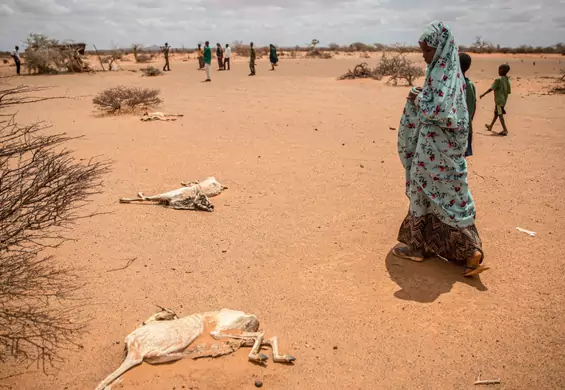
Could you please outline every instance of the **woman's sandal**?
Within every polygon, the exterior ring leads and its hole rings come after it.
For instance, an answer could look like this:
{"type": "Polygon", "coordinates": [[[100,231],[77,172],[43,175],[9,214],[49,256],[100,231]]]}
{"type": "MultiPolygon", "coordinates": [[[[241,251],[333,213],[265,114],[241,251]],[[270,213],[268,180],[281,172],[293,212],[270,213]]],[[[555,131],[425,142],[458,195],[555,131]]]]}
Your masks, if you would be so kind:
{"type": "Polygon", "coordinates": [[[467,264],[465,270],[463,274],[464,277],[470,277],[481,273],[491,268],[482,265],[483,255],[480,251],[476,251],[474,255],[469,259],[467,260],[467,264]]]}
{"type": "Polygon", "coordinates": [[[507,131],[503,131],[497,134],[500,136],[507,136],[508,134],[508,132],[507,131]]]}
{"type": "Polygon", "coordinates": [[[485,124],[485,128],[489,131],[492,131],[492,127],[487,124],[485,124]]]}
{"type": "Polygon", "coordinates": [[[408,246],[404,247],[393,248],[392,250],[392,254],[397,257],[400,258],[416,262],[423,262],[425,259],[425,257],[419,253],[410,249],[408,246]]]}

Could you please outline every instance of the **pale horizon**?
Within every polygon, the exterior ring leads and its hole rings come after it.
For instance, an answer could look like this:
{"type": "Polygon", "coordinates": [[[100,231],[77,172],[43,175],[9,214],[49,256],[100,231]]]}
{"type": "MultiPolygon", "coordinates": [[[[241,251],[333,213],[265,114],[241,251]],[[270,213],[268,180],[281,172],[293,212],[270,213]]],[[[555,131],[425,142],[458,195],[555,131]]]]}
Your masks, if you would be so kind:
{"type": "Polygon", "coordinates": [[[202,41],[229,43],[236,41],[253,42],[262,47],[271,43],[284,47],[305,46],[315,37],[323,47],[333,43],[348,45],[354,42],[416,45],[423,26],[433,20],[442,20],[452,27],[459,45],[470,45],[479,34],[485,40],[501,47],[517,47],[521,45],[552,46],[565,39],[565,0],[543,0],[535,2],[523,0],[497,1],[493,3],[485,0],[456,0],[446,4],[439,0],[431,0],[426,3],[415,0],[335,0],[302,2],[297,0],[242,0],[236,6],[225,0],[181,0],[174,3],[162,3],[156,0],[124,0],[120,1],[82,0],[4,0],[0,7],[0,21],[2,28],[0,39],[0,51],[12,50],[15,45],[22,46],[29,33],[40,33],[59,40],[69,40],[86,43],[89,48],[95,45],[100,49],[128,48],[136,42],[145,46],[160,45],[167,41],[173,48],[192,48],[202,41]]]}

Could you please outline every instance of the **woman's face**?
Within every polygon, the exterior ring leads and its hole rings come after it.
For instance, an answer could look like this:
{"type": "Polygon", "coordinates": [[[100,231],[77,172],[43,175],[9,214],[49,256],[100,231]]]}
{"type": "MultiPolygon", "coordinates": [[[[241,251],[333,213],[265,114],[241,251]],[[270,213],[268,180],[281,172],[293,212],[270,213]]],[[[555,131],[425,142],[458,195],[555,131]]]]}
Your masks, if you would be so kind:
{"type": "Polygon", "coordinates": [[[435,55],[436,49],[430,46],[428,46],[426,42],[420,42],[420,47],[425,61],[428,65],[431,64],[435,55]]]}

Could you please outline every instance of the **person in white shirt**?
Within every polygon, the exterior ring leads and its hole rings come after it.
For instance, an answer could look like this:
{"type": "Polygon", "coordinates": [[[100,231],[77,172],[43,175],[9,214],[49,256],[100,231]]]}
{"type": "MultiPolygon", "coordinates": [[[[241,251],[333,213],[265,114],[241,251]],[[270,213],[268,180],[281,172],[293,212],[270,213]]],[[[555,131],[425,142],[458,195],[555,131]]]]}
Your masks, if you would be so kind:
{"type": "Polygon", "coordinates": [[[230,57],[231,59],[231,48],[228,43],[227,45],[226,43],[226,48],[224,54],[224,70],[231,70],[230,57]]]}
{"type": "Polygon", "coordinates": [[[21,61],[20,62],[19,47],[15,45],[15,49],[16,50],[12,51],[11,55],[14,60],[16,66],[17,74],[20,75],[21,61]]]}

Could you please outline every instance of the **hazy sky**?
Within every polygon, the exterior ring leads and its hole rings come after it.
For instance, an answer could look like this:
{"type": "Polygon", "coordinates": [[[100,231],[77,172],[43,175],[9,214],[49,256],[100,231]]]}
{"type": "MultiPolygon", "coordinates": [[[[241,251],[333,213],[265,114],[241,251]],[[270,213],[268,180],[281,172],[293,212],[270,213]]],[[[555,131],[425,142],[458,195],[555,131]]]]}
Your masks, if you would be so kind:
{"type": "Polygon", "coordinates": [[[356,41],[416,44],[421,29],[427,22],[437,19],[447,22],[453,28],[459,44],[470,44],[477,35],[482,35],[486,40],[505,46],[517,46],[521,44],[550,45],[565,40],[565,0],[319,0],[54,0],[0,0],[0,49],[7,50],[22,42],[30,32],[43,33],[60,40],[69,39],[96,45],[100,48],[127,47],[134,43],[161,45],[166,41],[174,47],[192,47],[200,41],[230,43],[236,40],[253,41],[260,45],[272,43],[282,46],[302,45],[316,38],[324,45],[334,42],[344,44],[356,41]]]}

